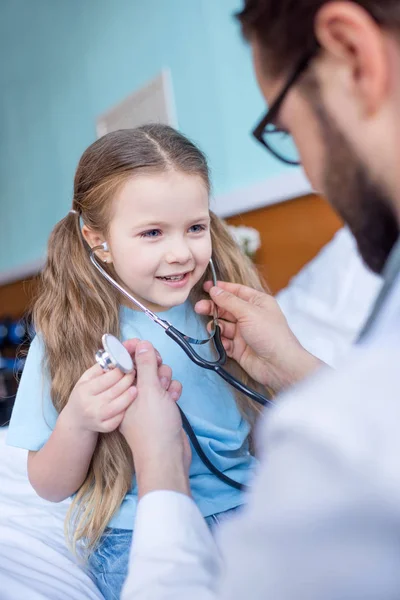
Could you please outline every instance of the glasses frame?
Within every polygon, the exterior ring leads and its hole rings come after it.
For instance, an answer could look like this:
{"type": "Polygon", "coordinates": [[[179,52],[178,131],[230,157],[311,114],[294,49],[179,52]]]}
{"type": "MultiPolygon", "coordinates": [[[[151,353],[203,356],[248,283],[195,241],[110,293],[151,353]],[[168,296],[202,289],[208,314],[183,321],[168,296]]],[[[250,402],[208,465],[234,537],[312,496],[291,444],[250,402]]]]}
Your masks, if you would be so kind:
{"type": "Polygon", "coordinates": [[[315,57],[318,47],[311,52],[308,52],[299,62],[278,96],[256,126],[252,132],[252,134],[258,142],[262,145],[276,158],[287,165],[296,166],[300,166],[302,162],[287,159],[272,147],[265,141],[264,136],[267,133],[273,133],[283,131],[277,128],[272,132],[266,132],[267,127],[272,124],[277,117],[283,103],[289,91],[308,67],[311,61],[315,57]]]}

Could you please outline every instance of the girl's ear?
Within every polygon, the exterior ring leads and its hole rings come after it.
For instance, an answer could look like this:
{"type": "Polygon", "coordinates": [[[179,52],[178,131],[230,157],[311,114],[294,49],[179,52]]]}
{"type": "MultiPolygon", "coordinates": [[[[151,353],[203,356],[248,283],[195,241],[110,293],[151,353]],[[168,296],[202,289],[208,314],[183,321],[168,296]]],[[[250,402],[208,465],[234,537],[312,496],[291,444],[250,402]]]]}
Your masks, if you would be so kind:
{"type": "Polygon", "coordinates": [[[82,228],[82,234],[89,247],[93,248],[97,246],[103,246],[103,251],[95,252],[103,262],[111,262],[109,255],[109,248],[107,243],[104,239],[104,235],[99,232],[92,230],[88,226],[84,225],[82,228]]]}

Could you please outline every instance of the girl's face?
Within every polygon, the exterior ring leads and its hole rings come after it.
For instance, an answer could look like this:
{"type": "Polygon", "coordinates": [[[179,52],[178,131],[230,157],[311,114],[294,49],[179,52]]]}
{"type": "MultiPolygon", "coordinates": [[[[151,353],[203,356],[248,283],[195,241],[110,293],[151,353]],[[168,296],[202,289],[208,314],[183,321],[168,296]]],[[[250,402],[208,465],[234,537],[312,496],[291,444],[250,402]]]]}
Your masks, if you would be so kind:
{"type": "Polygon", "coordinates": [[[162,311],[185,302],[194,286],[202,277],[208,265],[212,252],[210,230],[209,200],[206,186],[200,176],[186,174],[171,170],[160,174],[146,174],[135,176],[126,182],[115,199],[114,208],[108,237],[109,255],[117,274],[126,287],[149,308],[155,311],[162,311]]]}

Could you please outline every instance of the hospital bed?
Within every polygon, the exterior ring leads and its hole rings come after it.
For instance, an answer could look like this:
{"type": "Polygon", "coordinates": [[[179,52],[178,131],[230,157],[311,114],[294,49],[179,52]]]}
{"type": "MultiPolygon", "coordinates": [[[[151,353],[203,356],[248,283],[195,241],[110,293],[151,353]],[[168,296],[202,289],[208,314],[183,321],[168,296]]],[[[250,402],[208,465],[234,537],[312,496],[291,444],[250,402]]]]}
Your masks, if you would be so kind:
{"type": "Polygon", "coordinates": [[[26,470],[27,455],[26,451],[5,446],[6,428],[0,428],[0,600],[44,600],[101,600],[102,596],[90,578],[69,553],[64,542],[63,523],[69,502],[54,504],[44,501],[35,494],[28,481],[26,470]]]}

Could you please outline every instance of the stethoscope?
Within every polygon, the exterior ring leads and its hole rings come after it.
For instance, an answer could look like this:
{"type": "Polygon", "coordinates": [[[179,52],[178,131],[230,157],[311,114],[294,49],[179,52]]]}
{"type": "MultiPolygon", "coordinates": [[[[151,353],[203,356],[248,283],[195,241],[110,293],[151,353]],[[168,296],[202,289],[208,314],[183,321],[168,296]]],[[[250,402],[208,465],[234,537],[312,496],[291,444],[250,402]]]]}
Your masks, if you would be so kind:
{"type": "MultiPolygon", "coordinates": [[[[102,266],[97,260],[96,252],[102,250],[108,251],[107,242],[90,249],[90,260],[95,267],[110,284],[142,311],[155,323],[164,329],[165,333],[184,351],[191,361],[201,368],[213,371],[234,388],[261,405],[273,404],[270,395],[264,396],[247,386],[223,368],[227,359],[226,352],[221,339],[221,332],[218,322],[216,311],[214,312],[212,328],[209,338],[200,340],[186,335],[181,332],[166,320],[162,319],[139,301],[113,278],[102,266]],[[194,350],[193,345],[203,345],[213,341],[217,357],[214,362],[203,358],[194,350]]],[[[131,357],[123,345],[116,337],[106,333],[102,338],[103,348],[96,353],[96,360],[104,370],[117,367],[126,374],[134,370],[134,365],[131,357]]],[[[179,406],[184,428],[198,456],[211,472],[230,486],[241,490],[247,487],[231,479],[214,466],[203,451],[187,418],[179,406]]],[[[209,264],[214,285],[217,285],[217,278],[212,258],[209,264]]]]}

